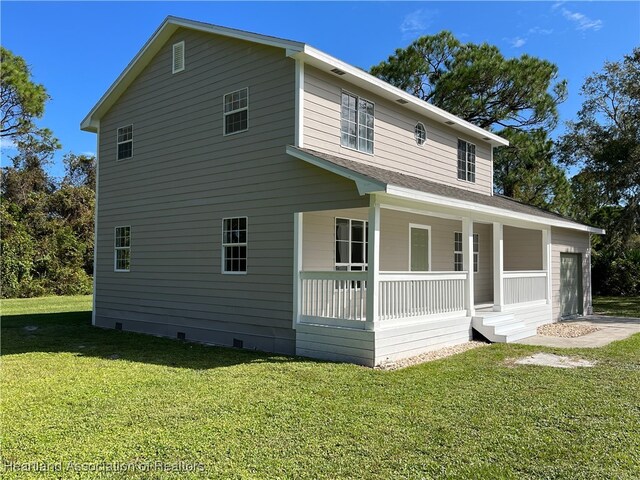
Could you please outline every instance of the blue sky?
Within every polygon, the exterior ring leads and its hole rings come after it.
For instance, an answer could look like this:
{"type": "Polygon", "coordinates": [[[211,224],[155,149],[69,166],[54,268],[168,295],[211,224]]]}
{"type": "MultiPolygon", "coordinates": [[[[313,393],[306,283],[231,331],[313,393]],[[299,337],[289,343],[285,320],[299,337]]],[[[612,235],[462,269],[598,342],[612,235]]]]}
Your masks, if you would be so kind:
{"type": "MultiPolygon", "coordinates": [[[[562,122],[572,119],[581,105],[579,90],[585,76],[600,69],[605,60],[616,61],[640,44],[640,2],[232,2],[1,2],[1,44],[25,58],[31,66],[35,80],[45,85],[52,99],[40,124],[52,129],[63,145],[51,173],[62,175],[61,159],[64,152],[95,152],[95,135],[79,131],[79,123],[168,14],[305,42],[356,66],[367,68],[387,58],[396,48],[405,46],[419,36],[449,29],[462,41],[493,43],[509,58],[525,53],[548,59],[559,66],[560,77],[569,81],[569,99],[560,108],[562,122]]],[[[2,165],[6,164],[11,147],[2,147],[2,165]]]]}

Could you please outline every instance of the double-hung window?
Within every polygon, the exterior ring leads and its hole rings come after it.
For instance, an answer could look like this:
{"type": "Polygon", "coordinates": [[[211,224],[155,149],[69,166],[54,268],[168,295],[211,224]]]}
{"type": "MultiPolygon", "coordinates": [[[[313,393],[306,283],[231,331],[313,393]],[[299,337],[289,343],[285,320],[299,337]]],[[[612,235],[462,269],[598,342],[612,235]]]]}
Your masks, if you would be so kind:
{"type": "Polygon", "coordinates": [[[341,145],[350,148],[366,153],[373,154],[374,142],[374,103],[346,92],[342,92],[341,111],[341,145]]]}
{"type": "Polygon", "coordinates": [[[248,221],[247,217],[235,217],[233,218],[224,218],[222,229],[222,263],[223,273],[247,273],[247,245],[248,221]]]}
{"type": "MultiPolygon", "coordinates": [[[[462,232],[454,232],[454,271],[463,271],[463,249],[462,232]]],[[[479,234],[473,234],[473,269],[474,273],[477,273],[479,269],[479,234]]]]}
{"type": "Polygon", "coordinates": [[[368,233],[368,222],[361,220],[357,220],[342,218],[336,218],[335,225],[335,266],[336,270],[349,271],[366,271],[368,260],[367,243],[368,233]]]}
{"type": "Polygon", "coordinates": [[[126,272],[130,271],[130,263],[131,259],[130,255],[131,243],[131,226],[121,226],[115,228],[114,249],[114,270],[117,272],[126,272]]]}
{"type": "Polygon", "coordinates": [[[227,135],[238,133],[248,130],[248,111],[249,107],[248,98],[248,88],[244,88],[224,95],[224,111],[223,115],[224,119],[224,134],[227,135]]]}
{"type": "Polygon", "coordinates": [[[117,160],[121,160],[133,157],[133,125],[128,125],[117,129],[117,160]]]}
{"type": "Polygon", "coordinates": [[[476,172],[476,147],[475,145],[460,139],[458,139],[458,179],[471,182],[475,182],[476,172]]]}

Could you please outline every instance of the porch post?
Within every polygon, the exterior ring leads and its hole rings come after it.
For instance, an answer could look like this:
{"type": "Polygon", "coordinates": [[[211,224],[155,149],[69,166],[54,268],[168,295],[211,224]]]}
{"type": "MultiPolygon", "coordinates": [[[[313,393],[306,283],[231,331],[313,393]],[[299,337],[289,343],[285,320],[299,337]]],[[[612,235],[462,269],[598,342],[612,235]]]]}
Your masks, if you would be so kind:
{"type": "Polygon", "coordinates": [[[296,327],[299,322],[301,310],[301,296],[302,289],[300,273],[303,265],[303,212],[296,212],[294,215],[294,228],[293,263],[293,328],[296,329],[296,327]]]}
{"type": "Polygon", "coordinates": [[[374,330],[378,317],[378,284],[379,278],[380,228],[380,206],[376,200],[375,195],[370,194],[370,205],[368,211],[368,270],[366,292],[366,329],[370,330],[374,330]]]}
{"type": "Polygon", "coordinates": [[[470,218],[466,217],[462,219],[463,261],[463,270],[467,271],[467,280],[465,283],[465,304],[467,308],[467,315],[472,317],[475,313],[474,296],[474,282],[473,261],[474,257],[473,246],[473,222],[470,218]]]}
{"type": "Polygon", "coordinates": [[[551,232],[550,226],[542,230],[542,268],[546,273],[546,296],[547,304],[552,304],[552,273],[551,268],[552,264],[551,257],[552,259],[551,232]]]}
{"type": "Polygon", "coordinates": [[[502,311],[504,304],[503,281],[504,264],[503,235],[503,224],[494,221],[493,226],[493,268],[494,290],[494,311],[502,311]]]}

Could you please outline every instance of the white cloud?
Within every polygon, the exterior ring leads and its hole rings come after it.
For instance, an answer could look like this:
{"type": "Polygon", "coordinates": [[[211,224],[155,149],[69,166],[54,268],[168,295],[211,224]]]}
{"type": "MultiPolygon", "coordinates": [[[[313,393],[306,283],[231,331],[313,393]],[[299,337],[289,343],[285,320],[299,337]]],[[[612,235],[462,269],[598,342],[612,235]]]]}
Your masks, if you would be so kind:
{"type": "Polygon", "coordinates": [[[529,34],[548,35],[552,34],[553,33],[553,29],[547,29],[536,26],[534,27],[529,29],[528,32],[529,34]]]}
{"type": "Polygon", "coordinates": [[[582,31],[592,30],[597,31],[601,29],[603,24],[602,20],[598,19],[592,19],[588,17],[582,13],[578,12],[574,12],[563,7],[561,11],[564,18],[575,24],[577,30],[582,31]]]}
{"type": "Polygon", "coordinates": [[[406,36],[417,35],[425,32],[428,27],[432,24],[436,12],[434,11],[423,9],[418,9],[406,15],[403,20],[400,26],[400,31],[406,36]]]}
{"type": "Polygon", "coordinates": [[[89,151],[85,151],[80,153],[82,154],[80,155],[91,156],[96,156],[95,152],[89,151]]]}
{"type": "Polygon", "coordinates": [[[527,40],[523,38],[519,37],[515,37],[515,38],[509,40],[513,48],[519,48],[523,46],[526,42],[527,40]]]}

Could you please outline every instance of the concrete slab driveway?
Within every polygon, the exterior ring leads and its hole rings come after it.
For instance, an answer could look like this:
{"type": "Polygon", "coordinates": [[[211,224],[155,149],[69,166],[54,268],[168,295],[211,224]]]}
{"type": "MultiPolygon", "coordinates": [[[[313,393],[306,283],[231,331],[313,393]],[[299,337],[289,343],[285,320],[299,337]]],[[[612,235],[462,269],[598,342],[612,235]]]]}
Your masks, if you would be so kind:
{"type": "Polygon", "coordinates": [[[517,343],[540,346],[574,348],[592,348],[601,347],[615,341],[624,339],[636,333],[640,333],[640,318],[609,317],[605,316],[592,315],[564,321],[561,323],[575,323],[575,324],[592,326],[601,329],[599,330],[579,337],[567,338],[537,335],[520,340],[517,343]]]}

